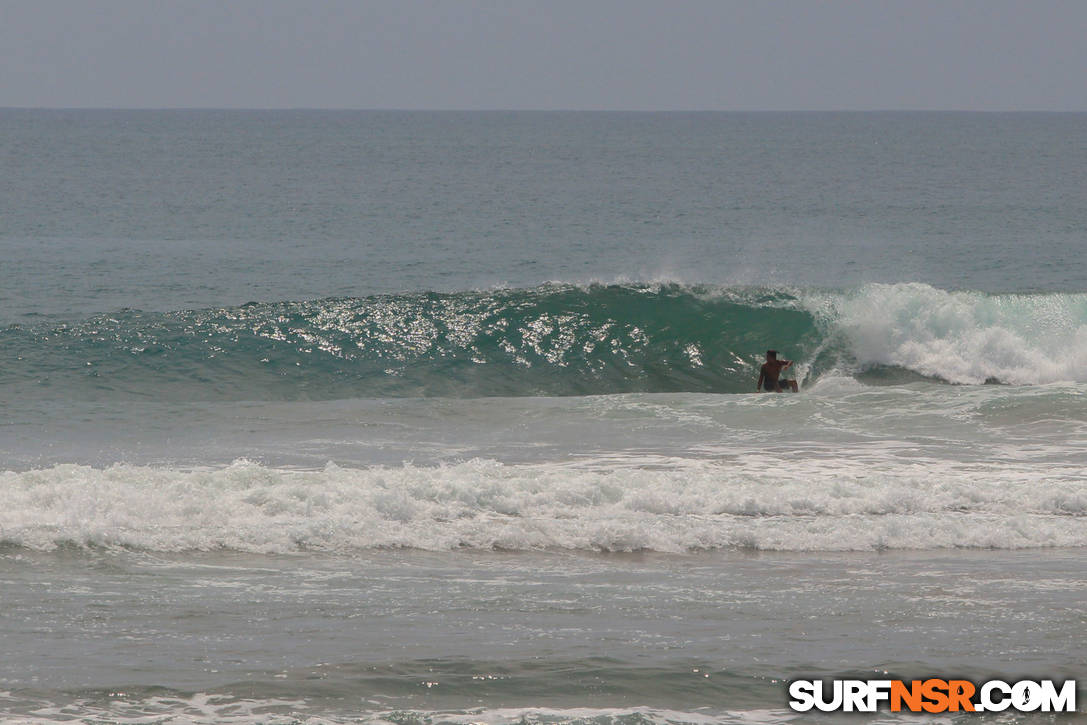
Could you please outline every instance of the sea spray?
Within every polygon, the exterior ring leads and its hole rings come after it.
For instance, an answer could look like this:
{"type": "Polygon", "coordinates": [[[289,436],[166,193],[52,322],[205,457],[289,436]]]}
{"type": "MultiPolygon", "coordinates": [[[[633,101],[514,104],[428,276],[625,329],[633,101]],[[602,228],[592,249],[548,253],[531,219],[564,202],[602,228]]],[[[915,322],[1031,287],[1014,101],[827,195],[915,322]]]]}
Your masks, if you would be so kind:
{"type": "Polygon", "coordinates": [[[804,307],[813,313],[822,331],[838,338],[851,357],[854,369],[876,366],[891,366],[955,383],[976,384],[991,382],[1022,384],[1087,381],[1087,294],[1017,294],[993,295],[970,291],[945,291],[922,284],[872,284],[840,293],[810,292],[804,295],[804,307]]]}
{"type": "Polygon", "coordinates": [[[990,295],[978,292],[949,292],[921,284],[871,285],[840,291],[633,283],[585,286],[550,284],[532,288],[443,293],[432,292],[294,302],[251,303],[239,307],[156,313],[127,310],[70,323],[0,329],[0,384],[18,396],[70,399],[279,400],[402,397],[564,396],[638,392],[740,393],[752,390],[764,349],[775,346],[797,362],[802,383],[830,372],[849,375],[890,368],[902,380],[926,379],[965,384],[996,382],[1016,384],[1087,381],[1087,294],[990,295]]]}

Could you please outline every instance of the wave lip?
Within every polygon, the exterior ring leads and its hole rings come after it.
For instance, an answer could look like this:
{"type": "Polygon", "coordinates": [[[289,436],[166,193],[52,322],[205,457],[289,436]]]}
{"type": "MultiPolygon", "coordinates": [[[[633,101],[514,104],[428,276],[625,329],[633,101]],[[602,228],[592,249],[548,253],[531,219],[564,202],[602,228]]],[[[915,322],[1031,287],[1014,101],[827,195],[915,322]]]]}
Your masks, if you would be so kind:
{"type": "Polygon", "coordinates": [[[103,469],[71,465],[0,476],[0,539],[5,545],[40,550],[73,547],[123,548],[163,552],[224,549],[267,554],[311,551],[342,553],[377,548],[409,548],[439,551],[467,549],[684,552],[723,549],[830,551],[893,549],[1087,547],[1087,498],[1080,473],[1053,466],[1040,473],[1033,465],[1005,465],[982,472],[966,464],[932,461],[872,465],[861,460],[774,461],[748,454],[726,463],[701,460],[668,461],[653,469],[555,464],[509,465],[480,459],[449,466],[348,469],[329,464],[323,471],[280,471],[244,461],[216,470],[188,471],[121,465],[103,469]]]}
{"type": "Polygon", "coordinates": [[[978,292],[950,292],[921,284],[869,285],[845,291],[739,288],[657,283],[574,286],[554,283],[533,288],[447,293],[417,293],[297,302],[251,303],[240,307],[167,313],[122,312],[68,325],[0,329],[0,384],[30,398],[201,400],[285,400],[407,397],[562,396],[640,392],[740,393],[752,390],[766,348],[773,346],[795,361],[802,383],[829,373],[864,376],[867,370],[891,370],[875,379],[893,383],[940,380],[961,384],[1087,382],[1087,294],[990,295],[978,292]]]}

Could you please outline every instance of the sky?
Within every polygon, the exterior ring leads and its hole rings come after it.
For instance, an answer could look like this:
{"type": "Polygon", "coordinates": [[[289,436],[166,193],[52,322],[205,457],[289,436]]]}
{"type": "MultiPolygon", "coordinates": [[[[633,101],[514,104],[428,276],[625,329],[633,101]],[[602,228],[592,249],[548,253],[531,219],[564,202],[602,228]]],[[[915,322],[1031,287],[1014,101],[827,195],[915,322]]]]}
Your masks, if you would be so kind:
{"type": "Polygon", "coordinates": [[[137,0],[0,0],[0,107],[693,110],[1087,110],[1087,3],[1082,0],[659,0],[137,0]]]}

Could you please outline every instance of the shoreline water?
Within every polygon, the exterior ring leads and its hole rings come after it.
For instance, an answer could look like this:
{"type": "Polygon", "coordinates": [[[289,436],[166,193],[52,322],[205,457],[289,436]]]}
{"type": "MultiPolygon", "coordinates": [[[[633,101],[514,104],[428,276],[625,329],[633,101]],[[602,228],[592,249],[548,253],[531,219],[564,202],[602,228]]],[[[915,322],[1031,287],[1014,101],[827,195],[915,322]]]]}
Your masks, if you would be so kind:
{"type": "Polygon", "coordinates": [[[2,553],[0,563],[11,619],[51,611],[49,633],[26,634],[12,642],[24,655],[0,668],[0,686],[12,716],[32,717],[36,701],[49,701],[61,713],[125,721],[125,713],[185,718],[198,702],[218,702],[204,717],[238,715],[243,722],[269,722],[247,708],[301,722],[339,722],[415,712],[408,720],[456,721],[456,712],[565,709],[571,701],[593,705],[588,717],[606,718],[606,711],[672,711],[676,718],[649,716],[647,722],[712,720],[758,722],[761,709],[777,710],[771,721],[789,721],[783,688],[790,678],[839,676],[924,677],[947,673],[972,679],[1075,678],[1081,663],[1076,639],[1048,636],[1071,625],[1083,596],[1087,572],[1079,549],[1036,551],[636,554],[384,551],[349,557],[315,554],[260,556],[225,553],[162,555],[116,552],[2,553]]]}

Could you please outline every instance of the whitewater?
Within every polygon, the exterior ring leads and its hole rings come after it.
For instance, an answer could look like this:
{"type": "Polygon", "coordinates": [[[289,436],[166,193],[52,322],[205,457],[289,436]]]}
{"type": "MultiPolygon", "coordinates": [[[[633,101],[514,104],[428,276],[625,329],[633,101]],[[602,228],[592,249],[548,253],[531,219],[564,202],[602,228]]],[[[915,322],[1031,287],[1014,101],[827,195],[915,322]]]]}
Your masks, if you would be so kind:
{"type": "MultiPolygon", "coordinates": [[[[1,476],[0,544],[48,551],[63,547],[117,548],[156,552],[231,550],[256,553],[329,552],[348,554],[370,548],[623,551],[689,552],[722,549],[809,551],[964,548],[1074,547],[1087,545],[1085,475],[1078,463],[1048,464],[1042,471],[1036,462],[963,465],[919,458],[889,465],[869,451],[853,449],[846,455],[789,465],[758,454],[737,455],[726,462],[626,460],[620,465],[594,463],[507,466],[489,459],[436,467],[343,469],[331,463],[318,473],[278,470],[243,461],[218,470],[188,472],[124,465],[100,469],[70,465],[1,476]]],[[[775,457],[812,457],[811,450],[775,451],[775,457]]]]}
{"type": "Polygon", "coordinates": [[[28,399],[56,396],[100,410],[90,426],[58,418],[47,450],[35,426],[6,455],[23,459],[23,470],[6,472],[0,491],[0,542],[39,551],[71,546],[159,551],[346,552],[376,548],[686,552],[727,549],[791,551],[1087,546],[1085,475],[1087,294],[1000,295],[942,290],[920,283],[872,284],[842,292],[631,283],[583,286],[553,283],[534,288],[275,303],[168,313],[126,312],[63,325],[10,326],[3,334],[7,388],[28,399]],[[761,356],[758,342],[785,338],[804,392],[799,398],[751,394],[761,356]],[[68,463],[55,440],[80,441],[105,424],[118,454],[84,464],[68,463]],[[122,445],[165,421],[175,433],[202,427],[213,431],[194,443],[122,445]],[[247,401],[250,436],[239,436],[227,414],[232,399],[247,401]],[[274,419],[279,429],[255,431],[253,420],[274,419]],[[520,425],[521,437],[487,441],[520,425]],[[427,437],[444,439],[427,453],[427,437]],[[313,418],[326,420],[314,437],[313,418]]]}
{"type": "MultiPolygon", "coordinates": [[[[369,112],[0,111],[0,138],[12,148],[0,185],[0,708],[5,723],[581,723],[596,725],[807,722],[787,708],[787,682],[813,678],[1080,679],[1082,694],[1087,552],[1087,290],[1083,114],[548,114],[369,112]],[[767,348],[794,361],[800,394],[754,393],[767,348]]],[[[1038,722],[1008,713],[947,722],[1038,722]]],[[[884,711],[874,722],[915,721],[884,711]]]]}
{"type": "Polygon", "coordinates": [[[33,397],[57,395],[73,399],[130,398],[276,400],[361,397],[473,397],[493,395],[585,395],[630,392],[749,392],[767,340],[787,340],[802,383],[830,374],[912,377],[961,384],[1087,382],[1087,294],[995,294],[941,290],[922,283],[871,284],[847,291],[696,286],[675,283],[574,285],[553,283],[534,288],[247,304],[240,307],[156,313],[127,310],[74,323],[14,324],[0,331],[5,386],[33,397]]]}

